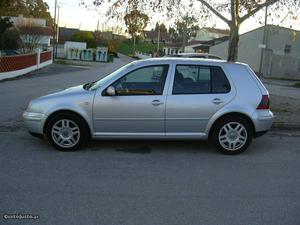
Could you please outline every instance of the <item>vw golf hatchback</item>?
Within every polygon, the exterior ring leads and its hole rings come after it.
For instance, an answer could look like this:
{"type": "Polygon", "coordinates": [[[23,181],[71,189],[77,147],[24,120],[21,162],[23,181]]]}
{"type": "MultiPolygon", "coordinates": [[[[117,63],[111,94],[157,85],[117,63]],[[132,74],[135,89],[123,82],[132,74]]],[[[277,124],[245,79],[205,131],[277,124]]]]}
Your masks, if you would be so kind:
{"type": "Polygon", "coordinates": [[[124,66],[107,76],[97,81],[74,87],[32,100],[23,115],[27,127],[33,135],[43,135],[57,149],[70,151],[78,149],[90,138],[97,139],[196,139],[206,139],[210,138],[221,152],[229,154],[235,154],[240,153],[247,149],[253,139],[267,132],[272,127],[273,115],[269,108],[269,93],[248,65],[217,60],[181,58],[156,58],[136,61],[124,66]]]}

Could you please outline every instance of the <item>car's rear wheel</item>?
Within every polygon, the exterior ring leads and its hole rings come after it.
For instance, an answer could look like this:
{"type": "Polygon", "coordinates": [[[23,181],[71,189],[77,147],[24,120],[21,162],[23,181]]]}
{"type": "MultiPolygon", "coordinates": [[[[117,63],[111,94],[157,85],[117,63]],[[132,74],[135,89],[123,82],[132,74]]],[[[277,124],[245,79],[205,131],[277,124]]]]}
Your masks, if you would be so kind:
{"type": "Polygon", "coordinates": [[[88,128],[82,118],[75,114],[71,113],[60,113],[55,115],[47,122],[45,132],[46,136],[48,140],[56,149],[64,151],[73,151],[78,149],[83,146],[83,144],[87,141],[88,135],[88,128]]]}
{"type": "Polygon", "coordinates": [[[238,154],[246,150],[252,141],[253,131],[251,126],[247,120],[243,118],[237,117],[227,117],[218,122],[218,124],[214,127],[213,134],[213,138],[215,143],[220,151],[226,154],[238,154]]]}

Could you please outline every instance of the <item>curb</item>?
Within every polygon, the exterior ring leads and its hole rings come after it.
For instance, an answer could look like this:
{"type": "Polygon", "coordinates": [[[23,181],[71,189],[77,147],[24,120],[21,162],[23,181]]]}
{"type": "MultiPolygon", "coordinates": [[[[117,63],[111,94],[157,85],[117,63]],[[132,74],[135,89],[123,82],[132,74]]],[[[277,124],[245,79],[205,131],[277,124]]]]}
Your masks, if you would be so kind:
{"type": "Polygon", "coordinates": [[[286,129],[291,130],[300,130],[300,124],[283,123],[278,122],[274,122],[271,129],[283,129],[288,130],[286,129]]]}

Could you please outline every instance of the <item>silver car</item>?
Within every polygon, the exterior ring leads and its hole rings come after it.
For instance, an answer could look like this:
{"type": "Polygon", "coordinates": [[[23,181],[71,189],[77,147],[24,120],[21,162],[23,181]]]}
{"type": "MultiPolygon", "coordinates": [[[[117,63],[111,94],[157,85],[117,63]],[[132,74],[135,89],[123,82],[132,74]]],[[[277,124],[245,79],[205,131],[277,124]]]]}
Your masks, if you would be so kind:
{"type": "Polygon", "coordinates": [[[269,93],[248,65],[240,63],[235,63],[218,60],[179,58],[158,58],[132,62],[100,80],[71,88],[32,100],[23,115],[27,127],[32,134],[45,136],[52,145],[58,149],[71,151],[80,148],[89,138],[98,139],[200,139],[212,139],[221,152],[229,154],[237,154],[247,149],[253,138],[265,133],[272,127],[273,115],[269,108],[269,93]]]}

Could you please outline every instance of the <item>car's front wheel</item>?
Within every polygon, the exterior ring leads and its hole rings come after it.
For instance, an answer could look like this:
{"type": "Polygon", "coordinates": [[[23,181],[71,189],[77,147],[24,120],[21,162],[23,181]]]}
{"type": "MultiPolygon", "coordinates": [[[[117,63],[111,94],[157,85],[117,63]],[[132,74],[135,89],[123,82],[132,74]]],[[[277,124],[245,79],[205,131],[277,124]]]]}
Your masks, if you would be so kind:
{"type": "Polygon", "coordinates": [[[53,146],[59,150],[66,151],[73,151],[78,149],[83,146],[86,141],[88,137],[88,128],[83,119],[75,114],[71,113],[58,113],[49,120],[46,125],[45,133],[48,140],[53,146]]]}
{"type": "Polygon", "coordinates": [[[215,143],[220,151],[226,154],[238,154],[246,150],[250,144],[252,140],[253,132],[252,128],[248,121],[243,118],[237,117],[228,117],[223,119],[214,127],[213,134],[213,138],[215,143]]]}

